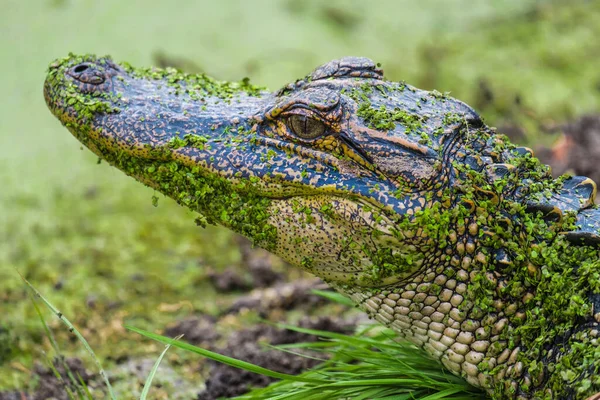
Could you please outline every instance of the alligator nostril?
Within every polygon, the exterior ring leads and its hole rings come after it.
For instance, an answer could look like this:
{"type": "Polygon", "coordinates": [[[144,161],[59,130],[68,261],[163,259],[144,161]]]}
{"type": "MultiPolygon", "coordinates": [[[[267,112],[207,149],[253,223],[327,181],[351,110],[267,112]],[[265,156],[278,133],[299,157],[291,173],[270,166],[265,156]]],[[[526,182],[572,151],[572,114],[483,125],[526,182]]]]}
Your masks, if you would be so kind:
{"type": "Polygon", "coordinates": [[[83,72],[89,68],[89,65],[85,64],[79,64],[81,65],[77,65],[73,70],[74,71],[72,72],[79,73],[83,72]]]}
{"type": "Polygon", "coordinates": [[[107,78],[107,74],[105,70],[101,65],[97,65],[93,63],[85,62],[72,66],[67,72],[67,76],[68,75],[75,80],[85,84],[100,85],[104,83],[107,78]]]}

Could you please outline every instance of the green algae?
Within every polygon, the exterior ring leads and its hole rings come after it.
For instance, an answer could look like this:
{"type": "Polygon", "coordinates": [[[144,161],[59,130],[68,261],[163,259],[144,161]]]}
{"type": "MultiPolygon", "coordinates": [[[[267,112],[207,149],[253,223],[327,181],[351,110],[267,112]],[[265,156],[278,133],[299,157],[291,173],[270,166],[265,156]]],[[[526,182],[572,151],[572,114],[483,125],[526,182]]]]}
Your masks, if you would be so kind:
{"type": "Polygon", "coordinates": [[[403,125],[408,133],[416,131],[421,128],[424,117],[414,114],[410,114],[405,111],[398,108],[389,111],[383,104],[378,108],[374,108],[370,102],[366,101],[359,104],[357,115],[365,120],[370,127],[379,130],[394,130],[397,122],[403,125]]]}
{"type": "MultiPolygon", "coordinates": [[[[389,89],[377,84],[371,85],[365,83],[348,91],[343,89],[342,93],[347,95],[357,103],[357,107],[356,115],[364,120],[370,128],[385,131],[394,130],[398,122],[405,128],[405,133],[408,134],[419,131],[422,127],[422,123],[428,120],[426,116],[410,113],[397,107],[393,109],[388,109],[384,104],[377,107],[373,106],[369,96],[375,90],[379,90],[385,99],[390,97],[389,89]]],[[[403,84],[394,84],[392,92],[396,91],[401,92],[407,87],[403,84]]],[[[429,137],[424,137],[424,144],[430,144],[429,137]]]]}
{"type": "MultiPolygon", "coordinates": [[[[510,382],[517,378],[522,388],[533,398],[548,399],[566,396],[572,393],[591,395],[600,388],[600,366],[595,361],[600,353],[598,334],[580,325],[581,321],[594,319],[589,294],[600,292],[600,251],[595,247],[574,245],[561,233],[576,229],[574,213],[565,213],[560,220],[550,219],[544,213],[528,211],[525,204],[509,195],[524,180],[532,182],[521,195],[525,198],[543,197],[560,189],[566,177],[555,180],[551,179],[548,168],[528,153],[517,152],[515,146],[498,136],[491,149],[499,154],[511,154],[510,163],[516,167],[503,178],[491,182],[485,173],[458,162],[453,165],[461,174],[461,201],[469,201],[469,207],[459,203],[449,208],[442,207],[443,197],[427,208],[417,211],[412,218],[396,221],[393,230],[402,241],[406,232],[420,231],[424,240],[418,242],[418,253],[427,257],[438,249],[447,249],[444,267],[435,271],[453,278],[461,263],[470,275],[465,299],[460,308],[472,318],[483,319],[498,312],[498,301],[502,302],[508,325],[500,335],[501,342],[495,342],[480,366],[480,371],[493,376],[506,369],[506,365],[494,365],[490,360],[506,349],[521,348],[517,359],[532,378],[528,383],[518,376],[508,375],[493,387],[494,396],[501,398],[513,396],[510,382]],[[472,225],[476,231],[464,235],[476,245],[468,254],[458,253],[455,240],[457,230],[471,230],[472,225]],[[499,251],[510,256],[500,263],[493,259],[499,251]],[[545,380],[539,379],[542,363],[547,370],[545,380]],[[561,346],[555,343],[563,337],[561,346]],[[468,267],[463,263],[468,258],[468,267]]],[[[414,272],[416,268],[409,255],[400,260],[393,254],[384,250],[372,255],[372,277],[366,271],[359,286],[376,285],[385,277],[414,272]]],[[[476,131],[469,134],[479,142],[490,141],[490,132],[476,131]]],[[[394,288],[370,289],[371,293],[394,293],[394,288]]],[[[357,290],[352,283],[341,287],[351,294],[357,290]]],[[[429,284],[430,293],[439,292],[440,288],[429,284]]],[[[454,203],[458,198],[452,197],[447,200],[454,203]]]]}
{"type": "MultiPolygon", "coordinates": [[[[225,178],[177,161],[172,151],[185,147],[203,150],[211,150],[206,136],[187,133],[182,136],[178,131],[165,145],[155,147],[145,146],[149,157],[137,158],[122,149],[112,148],[102,140],[93,140],[92,132],[100,133],[102,129],[92,124],[94,115],[118,113],[120,109],[111,102],[118,102],[120,95],[99,93],[84,93],[72,82],[61,76],[65,69],[83,62],[94,63],[101,68],[110,68],[111,59],[107,57],[99,59],[92,55],[78,56],[71,54],[67,57],[53,62],[49,69],[47,84],[50,90],[59,91],[45,94],[51,101],[57,103],[53,108],[59,118],[66,120],[65,124],[82,143],[93,146],[98,154],[112,165],[143,182],[151,182],[154,188],[181,204],[202,214],[196,219],[198,225],[219,224],[228,227],[241,234],[249,237],[268,249],[273,246],[276,228],[266,223],[270,200],[253,192],[253,182],[239,179],[235,184],[225,178]]],[[[178,90],[183,88],[191,100],[203,101],[208,97],[230,100],[235,93],[245,92],[251,95],[259,95],[260,89],[251,85],[246,78],[240,84],[216,81],[203,75],[190,75],[172,69],[134,68],[125,63],[123,67],[133,78],[164,81],[178,90]]],[[[157,203],[153,196],[153,204],[157,203]]]]}
{"type": "MultiPolygon", "coordinates": [[[[142,182],[152,182],[152,186],[164,194],[174,199],[180,204],[200,213],[196,223],[200,225],[222,225],[250,238],[262,247],[270,250],[274,245],[278,229],[266,222],[270,215],[268,211],[271,200],[261,195],[253,189],[254,185],[250,180],[239,179],[235,182],[216,174],[210,174],[198,167],[191,167],[177,161],[175,157],[156,160],[141,160],[131,157],[114,157],[109,148],[104,151],[106,161],[142,182]]],[[[154,153],[173,154],[167,149],[172,147],[172,141],[163,148],[153,149],[154,153]]],[[[192,140],[198,147],[197,135],[190,135],[187,140],[192,140]]],[[[203,146],[204,142],[198,141],[203,146]]]]}
{"type": "Polygon", "coordinates": [[[173,88],[175,94],[188,94],[192,100],[202,101],[209,97],[225,100],[228,104],[237,93],[244,92],[251,96],[259,96],[264,88],[251,84],[249,78],[245,78],[238,82],[220,81],[214,79],[204,74],[191,74],[180,71],[174,68],[167,68],[163,69],[154,67],[145,67],[147,68],[134,67],[127,63],[123,63],[122,66],[128,74],[136,78],[143,79],[149,79],[166,82],[169,87],[173,88]]]}
{"type": "MultiPolygon", "coordinates": [[[[206,137],[201,135],[187,133],[181,137],[179,132],[175,132],[175,136],[170,139],[167,145],[168,147],[173,149],[177,149],[185,147],[194,148],[200,150],[206,150],[207,148],[206,144],[210,139],[206,137]]],[[[162,150],[158,150],[159,153],[162,150]]],[[[168,153],[168,151],[165,152],[168,153]]]]}
{"type": "MultiPolygon", "coordinates": [[[[593,393],[591,387],[598,388],[600,368],[591,361],[598,355],[600,348],[597,338],[593,337],[590,330],[577,331],[577,321],[592,317],[592,307],[588,297],[590,293],[598,293],[600,282],[600,252],[594,247],[572,245],[560,232],[575,230],[573,214],[566,214],[561,221],[549,221],[544,214],[527,212],[523,204],[516,203],[504,195],[516,184],[510,176],[494,182],[494,186],[484,186],[486,179],[481,172],[465,170],[472,188],[464,195],[476,200],[476,215],[469,219],[478,225],[480,249],[488,257],[500,249],[509,253],[512,261],[501,266],[488,263],[479,264],[480,273],[469,285],[468,298],[481,313],[494,312],[494,304],[489,300],[498,297],[507,304],[515,304],[513,314],[506,312],[512,326],[501,334],[511,349],[521,346],[519,359],[532,377],[539,376],[540,360],[546,359],[545,363],[551,375],[542,390],[531,395],[536,398],[551,398],[544,390],[550,389],[559,397],[567,394],[566,387],[572,385],[578,393],[593,393]],[[478,193],[477,185],[493,191],[502,200],[498,202],[477,201],[478,193]],[[499,271],[503,279],[503,285],[499,292],[496,283],[489,280],[485,273],[499,271]],[[556,338],[571,336],[562,347],[555,348],[556,338]],[[510,224],[502,222],[506,215],[511,215],[510,224]],[[554,353],[555,361],[551,361],[550,348],[554,353]],[[492,233],[486,235],[484,229],[492,233]]],[[[566,177],[556,180],[549,179],[548,169],[528,153],[511,159],[516,171],[520,171],[519,179],[526,179],[537,183],[529,186],[529,193],[522,196],[527,197],[537,193],[557,193],[566,177]]],[[[494,151],[513,151],[514,147],[504,140],[496,140],[494,151]]],[[[507,393],[508,388],[497,386],[494,393],[499,396],[507,393]]],[[[490,375],[500,371],[499,367],[489,369],[490,375]]],[[[534,389],[526,385],[522,388],[527,391],[534,389]]],[[[534,386],[543,382],[533,382],[534,386]]]]}

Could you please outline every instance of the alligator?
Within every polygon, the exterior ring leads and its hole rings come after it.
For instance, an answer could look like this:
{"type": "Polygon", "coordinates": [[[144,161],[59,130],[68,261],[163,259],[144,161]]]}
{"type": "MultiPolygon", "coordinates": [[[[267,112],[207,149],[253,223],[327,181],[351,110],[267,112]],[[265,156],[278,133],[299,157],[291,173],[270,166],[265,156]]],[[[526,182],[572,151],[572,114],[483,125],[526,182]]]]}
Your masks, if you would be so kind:
{"type": "Polygon", "coordinates": [[[49,109],[71,133],[98,157],[150,187],[198,213],[197,225],[219,224],[251,239],[253,243],[316,275],[355,302],[367,314],[421,348],[450,371],[497,399],[585,399],[600,393],[600,208],[594,204],[596,185],[590,178],[575,176],[552,177],[549,168],[538,161],[530,149],[511,144],[507,138],[486,125],[471,107],[441,92],[420,90],[407,84],[385,80],[380,66],[366,58],[348,57],[326,63],[304,77],[272,93],[248,81],[221,82],[204,75],[189,75],[173,69],[139,68],[104,57],[71,55],[50,63],[43,91],[49,109]]]}

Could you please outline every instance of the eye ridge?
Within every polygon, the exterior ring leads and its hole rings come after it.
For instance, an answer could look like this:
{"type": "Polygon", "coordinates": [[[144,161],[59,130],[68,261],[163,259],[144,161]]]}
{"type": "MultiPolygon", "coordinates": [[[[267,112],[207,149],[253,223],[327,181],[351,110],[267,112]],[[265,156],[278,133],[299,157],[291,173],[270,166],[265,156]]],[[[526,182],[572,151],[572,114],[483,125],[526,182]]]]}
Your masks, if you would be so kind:
{"type": "Polygon", "coordinates": [[[298,137],[305,140],[312,140],[320,137],[324,135],[326,131],[326,125],[318,119],[301,114],[292,114],[287,119],[287,127],[298,137]]]}

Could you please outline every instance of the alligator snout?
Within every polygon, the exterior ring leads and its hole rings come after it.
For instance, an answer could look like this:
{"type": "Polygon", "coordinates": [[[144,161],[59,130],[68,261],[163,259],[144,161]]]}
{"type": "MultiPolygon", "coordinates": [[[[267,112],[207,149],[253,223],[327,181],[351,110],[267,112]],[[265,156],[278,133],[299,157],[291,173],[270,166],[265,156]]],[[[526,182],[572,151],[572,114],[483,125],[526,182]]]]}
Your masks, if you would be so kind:
{"type": "Polygon", "coordinates": [[[94,114],[114,109],[115,104],[111,97],[114,92],[114,77],[118,75],[125,75],[124,70],[107,57],[97,57],[91,56],[75,57],[71,56],[66,58],[57,60],[49,65],[48,72],[44,86],[44,95],[48,106],[55,113],[62,116],[60,121],[72,123],[84,114],[90,117],[94,114]]]}

